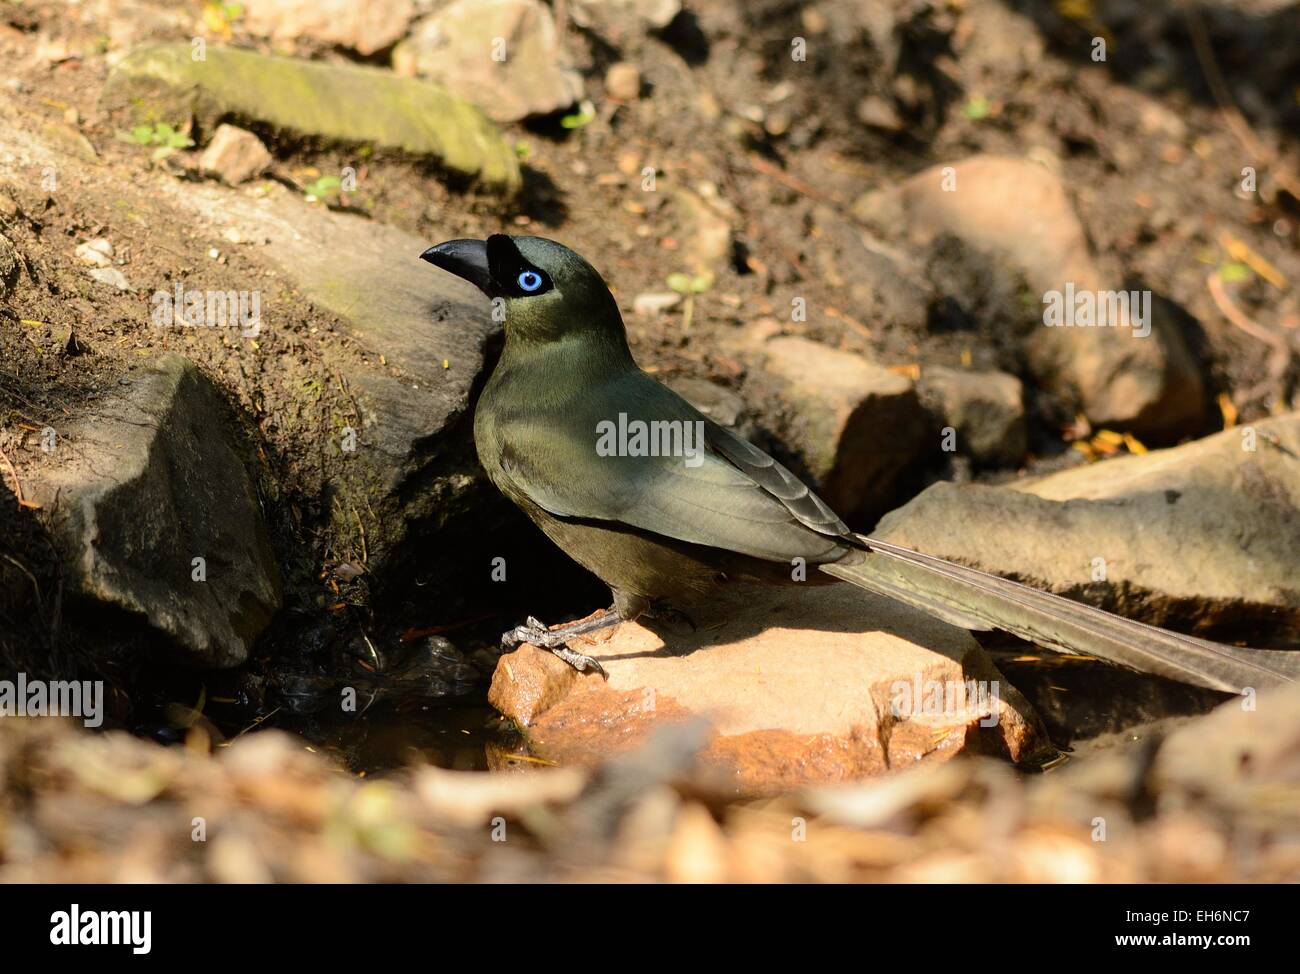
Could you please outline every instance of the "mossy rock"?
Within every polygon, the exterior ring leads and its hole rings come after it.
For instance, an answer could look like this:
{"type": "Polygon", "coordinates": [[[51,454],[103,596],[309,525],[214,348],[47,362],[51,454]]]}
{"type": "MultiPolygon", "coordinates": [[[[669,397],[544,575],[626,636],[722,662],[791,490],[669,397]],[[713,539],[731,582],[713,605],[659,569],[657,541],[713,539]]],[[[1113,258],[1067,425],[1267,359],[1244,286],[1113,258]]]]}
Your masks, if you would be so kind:
{"type": "Polygon", "coordinates": [[[344,143],[365,143],[409,155],[434,159],[449,172],[463,175],[490,189],[513,192],[521,185],[517,157],[498,129],[479,109],[430,82],[402,77],[375,68],[335,65],[258,54],[233,48],[208,47],[203,60],[194,60],[189,44],[154,45],[134,51],[114,68],[101,96],[101,108],[128,114],[132,124],[194,120],[203,131],[211,131],[222,120],[232,120],[294,136],[344,143]]]}

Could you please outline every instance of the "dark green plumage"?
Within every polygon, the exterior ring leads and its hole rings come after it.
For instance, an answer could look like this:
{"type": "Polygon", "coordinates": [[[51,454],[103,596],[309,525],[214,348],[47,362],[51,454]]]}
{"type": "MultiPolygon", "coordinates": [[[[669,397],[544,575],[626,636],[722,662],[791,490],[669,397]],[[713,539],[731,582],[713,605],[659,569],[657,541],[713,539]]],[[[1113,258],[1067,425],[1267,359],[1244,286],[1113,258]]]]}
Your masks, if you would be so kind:
{"type": "MultiPolygon", "coordinates": [[[[1229,692],[1287,681],[1300,674],[1300,655],[1226,647],[1149,627],[1004,579],[853,534],[822,500],[767,454],[715,424],[635,365],[617,305],[595,268],[567,248],[543,238],[496,235],[485,241],[453,240],[424,252],[425,259],[468,279],[495,301],[504,301],[506,338],[502,355],[477,404],[474,435],[480,459],[494,483],[569,555],[604,580],[613,592],[617,619],[631,619],[660,606],[687,612],[715,586],[738,578],[788,584],[824,583],[832,576],[904,601],[968,629],[1001,628],[1059,650],[1093,655],[1130,667],[1229,692]],[[621,414],[635,421],[689,423],[704,436],[690,465],[680,456],[599,455],[599,424],[616,422],[621,414]],[[816,567],[803,582],[794,582],[796,558],[816,567]]],[[[581,668],[595,661],[562,648],[563,638],[591,628],[562,628],[549,636],[532,624],[507,635],[543,642],[581,668]]]]}

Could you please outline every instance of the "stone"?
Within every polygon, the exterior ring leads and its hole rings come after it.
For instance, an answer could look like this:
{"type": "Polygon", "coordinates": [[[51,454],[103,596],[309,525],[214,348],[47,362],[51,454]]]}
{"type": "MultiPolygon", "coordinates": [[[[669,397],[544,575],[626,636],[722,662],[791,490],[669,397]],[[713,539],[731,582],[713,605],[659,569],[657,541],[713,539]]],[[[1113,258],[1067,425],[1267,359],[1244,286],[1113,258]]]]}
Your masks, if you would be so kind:
{"type": "MultiPolygon", "coordinates": [[[[492,322],[488,303],[474,287],[417,259],[430,242],[366,219],[313,206],[278,185],[259,200],[235,194],[211,184],[173,183],[163,184],[180,210],[197,214],[219,236],[232,227],[244,238],[263,241],[256,254],[308,301],[337,315],[348,335],[370,353],[364,365],[354,356],[341,356],[335,364],[361,411],[354,451],[334,454],[344,460],[337,481],[336,530],[349,538],[357,530],[351,507],[367,514],[368,571],[383,576],[397,547],[463,519],[482,518],[485,479],[476,461],[470,430],[471,393],[485,370],[489,344],[501,326],[492,322]]],[[[412,551],[428,568],[428,556],[412,551]]],[[[333,450],[341,451],[341,440],[333,438],[333,450]]]]}
{"type": "Polygon", "coordinates": [[[956,432],[956,450],[984,466],[1005,466],[1017,464],[1025,455],[1027,448],[1027,434],[1021,382],[1012,375],[995,371],[983,372],[928,366],[923,371],[918,384],[918,391],[923,402],[938,413],[941,427],[950,427],[956,432]]]}
{"type": "Polygon", "coordinates": [[[517,155],[493,124],[473,105],[431,82],[401,77],[374,68],[268,56],[227,47],[209,46],[205,60],[193,61],[188,43],[142,47],[116,64],[101,94],[100,106],[111,113],[126,115],[132,123],[165,119],[176,125],[193,118],[201,131],[213,130],[224,118],[237,117],[291,135],[349,144],[371,144],[376,148],[434,160],[451,173],[470,178],[491,189],[513,192],[521,185],[517,155]]]}
{"type": "Polygon", "coordinates": [[[97,281],[123,291],[128,291],[133,288],[122,271],[114,267],[100,267],[89,269],[88,274],[97,281]]]}
{"type": "Polygon", "coordinates": [[[892,102],[878,95],[872,94],[863,97],[859,102],[857,108],[857,118],[864,124],[871,127],[891,131],[899,131],[903,129],[904,124],[892,102]]]}
{"type": "Polygon", "coordinates": [[[27,483],[63,560],[68,596],[112,609],[149,630],[182,661],[206,667],[229,667],[245,663],[255,639],[281,605],[280,576],[256,494],[231,434],[233,423],[219,390],[188,360],[169,352],[153,364],[131,371],[128,385],[115,385],[86,415],[70,420],[49,460],[27,483]],[[205,577],[196,581],[199,557],[205,577]]]}
{"type": "MultiPolygon", "coordinates": [[[[925,243],[949,234],[1009,265],[1023,277],[1040,309],[1049,292],[1073,293],[1124,290],[1123,282],[1104,272],[1090,252],[1083,227],[1059,178],[1042,165],[1016,158],[978,155],[956,163],[932,167],[907,179],[899,188],[869,194],[854,205],[857,215],[872,224],[904,227],[915,242],[925,243]]],[[[1042,384],[1077,398],[1093,426],[1127,430],[1157,442],[1173,441],[1200,426],[1206,399],[1202,377],[1180,333],[1156,306],[1146,335],[1126,317],[1117,327],[1038,327],[1026,350],[1029,367],[1042,384]]]]}
{"type": "Polygon", "coordinates": [[[633,310],[636,315],[646,317],[653,317],[679,306],[683,299],[683,295],[677,292],[644,292],[636,296],[633,303],[633,310]]]}
{"type": "Polygon", "coordinates": [[[1116,458],[1002,486],[935,484],[880,522],[875,534],[883,539],[1000,574],[1152,624],[1226,642],[1245,641],[1253,645],[1294,645],[1300,638],[1300,579],[1296,571],[1300,540],[1300,413],[1291,413],[1246,427],[1231,429],[1179,447],[1116,458]]]}
{"type": "Polygon", "coordinates": [[[347,48],[367,57],[387,48],[403,37],[416,14],[416,6],[413,0],[244,0],[240,27],[252,34],[281,43],[292,43],[303,39],[347,48]]]}
{"type": "Polygon", "coordinates": [[[681,0],[578,0],[579,8],[590,7],[606,7],[629,12],[648,27],[657,30],[665,29],[682,10],[681,0]]]}
{"type": "Polygon", "coordinates": [[[74,157],[84,162],[95,162],[99,157],[93,146],[81,131],[73,126],[61,121],[50,121],[40,127],[40,134],[47,144],[57,151],[74,157]]]}
{"type": "Polygon", "coordinates": [[[491,118],[499,122],[511,122],[568,108],[584,97],[582,79],[566,60],[550,9],[536,0],[456,0],[418,23],[409,36],[394,49],[393,64],[397,73],[430,78],[460,97],[479,106],[491,118]]]}
{"type": "Polygon", "coordinates": [[[760,370],[746,377],[746,399],[768,403],[769,421],[782,442],[796,454],[818,485],[819,493],[842,518],[868,524],[899,502],[902,483],[925,456],[928,444],[938,446],[938,440],[930,436],[930,424],[911,380],[853,353],[832,348],[802,337],[777,335],[760,342],[750,355],[759,359],[760,370]]]}
{"type": "Polygon", "coordinates": [[[605,88],[608,95],[612,98],[622,101],[633,101],[639,96],[641,88],[641,76],[640,69],[634,64],[626,62],[616,62],[606,71],[605,80],[605,88]]]}
{"type": "Polygon", "coordinates": [[[748,418],[748,410],[742,397],[725,387],[705,379],[688,376],[680,376],[665,380],[665,384],[710,419],[745,438],[749,437],[752,425],[748,418]]]}
{"type": "Polygon", "coordinates": [[[273,159],[267,148],[255,134],[228,124],[222,124],[217,128],[210,142],[199,157],[198,166],[202,172],[215,176],[231,186],[259,177],[271,164],[273,159]]]}
{"type": "Polygon", "coordinates": [[[609,675],[577,674],[546,651],[528,645],[501,657],[488,698],[494,707],[524,727],[532,752],[564,765],[592,766],[635,746],[660,727],[704,718],[712,732],[699,761],[719,787],[737,796],[769,795],[799,786],[853,781],[976,749],[1025,761],[1051,750],[1040,724],[1023,698],[1004,680],[970,635],[902,605],[843,584],[803,587],[730,590],[696,620],[698,628],[650,629],[639,623],[626,623],[601,635],[575,640],[573,646],[601,661],[609,675]],[[927,706],[950,688],[965,687],[967,680],[984,681],[986,695],[980,705],[927,706]]]}
{"type": "Polygon", "coordinates": [[[114,250],[110,242],[104,238],[94,238],[78,245],[74,251],[74,255],[85,264],[96,267],[106,267],[111,265],[114,250]]]}

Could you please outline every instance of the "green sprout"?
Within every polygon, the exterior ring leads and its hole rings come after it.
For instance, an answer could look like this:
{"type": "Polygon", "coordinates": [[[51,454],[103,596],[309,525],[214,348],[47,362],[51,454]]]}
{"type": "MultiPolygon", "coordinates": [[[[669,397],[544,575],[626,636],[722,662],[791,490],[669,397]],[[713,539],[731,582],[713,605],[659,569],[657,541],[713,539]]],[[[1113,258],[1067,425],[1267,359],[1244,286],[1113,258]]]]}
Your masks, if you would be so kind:
{"type": "Polygon", "coordinates": [[[1250,267],[1243,262],[1233,261],[1222,264],[1218,269],[1218,276],[1225,283],[1239,283],[1251,279],[1254,275],[1250,267]]]}
{"type": "Polygon", "coordinates": [[[973,95],[962,109],[962,113],[968,120],[977,121],[985,118],[991,113],[991,105],[988,99],[982,95],[973,95]]]}
{"type": "Polygon", "coordinates": [[[341,181],[339,177],[333,176],[323,176],[302,188],[308,201],[326,200],[339,194],[341,190],[341,181]]]}
{"type": "Polygon", "coordinates": [[[594,105],[589,100],[585,100],[580,104],[578,112],[563,116],[560,121],[562,127],[569,130],[575,130],[585,126],[595,119],[596,115],[594,105]]]}
{"type": "Polygon", "coordinates": [[[152,125],[145,124],[133,127],[129,133],[119,132],[116,137],[121,141],[146,147],[151,146],[155,147],[151,157],[154,162],[159,162],[173,154],[176,150],[194,147],[195,143],[188,135],[171,124],[164,122],[159,122],[152,125]]]}
{"type": "Polygon", "coordinates": [[[669,288],[684,296],[683,331],[690,331],[693,316],[695,296],[707,292],[712,286],[714,282],[713,275],[708,273],[693,275],[682,272],[676,272],[667,277],[666,282],[669,288]]]}

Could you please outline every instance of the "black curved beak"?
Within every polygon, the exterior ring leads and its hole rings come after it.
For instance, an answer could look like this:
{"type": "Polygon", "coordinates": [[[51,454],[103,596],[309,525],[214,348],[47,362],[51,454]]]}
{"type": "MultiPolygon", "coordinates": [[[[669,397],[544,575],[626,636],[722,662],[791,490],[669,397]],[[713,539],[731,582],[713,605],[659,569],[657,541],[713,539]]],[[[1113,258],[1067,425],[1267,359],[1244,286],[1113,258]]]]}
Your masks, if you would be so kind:
{"type": "Polygon", "coordinates": [[[467,281],[490,297],[492,282],[486,241],[475,239],[457,239],[448,241],[429,248],[421,254],[421,258],[467,281]]]}

